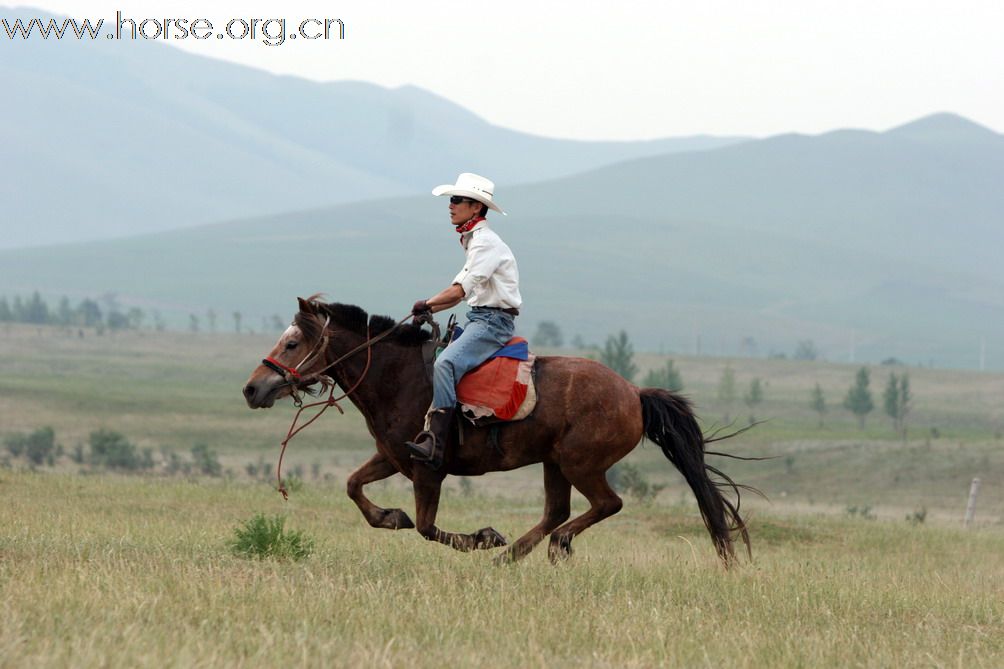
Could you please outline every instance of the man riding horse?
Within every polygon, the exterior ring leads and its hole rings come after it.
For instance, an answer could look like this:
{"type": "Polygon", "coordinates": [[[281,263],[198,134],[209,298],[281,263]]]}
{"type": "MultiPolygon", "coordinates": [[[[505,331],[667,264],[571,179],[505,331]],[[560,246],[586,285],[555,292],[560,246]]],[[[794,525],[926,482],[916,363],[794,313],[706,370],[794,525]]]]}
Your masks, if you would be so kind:
{"type": "Polygon", "coordinates": [[[660,388],[639,388],[597,361],[569,356],[541,356],[535,359],[535,393],[539,399],[531,415],[494,428],[465,428],[463,439],[448,439],[457,401],[456,383],[510,340],[521,301],[514,255],[484,220],[489,209],[503,213],[494,201],[492,181],[466,172],[453,184],[435,188],[433,195],[450,195],[450,217],[467,257],[464,266],[447,289],[413,306],[415,316],[451,308],[466,298],[471,307],[465,332],[443,351],[435,365],[434,382],[430,389],[423,352],[431,336],[415,325],[395,324],[393,319],[368,314],[358,306],[301,299],[292,323],[247,380],[242,392],[249,408],[263,408],[325,379],[339,386],[364,417],[377,452],[347,479],[347,492],[372,527],[391,529],[415,528],[424,538],[464,551],[506,546],[507,539],[489,526],[470,533],[447,532],[435,525],[443,482],[447,475],[472,476],[542,463],[545,498],[542,520],[496,557],[501,563],[521,559],[548,536],[548,557],[555,562],[571,555],[573,537],[622,509],[622,501],[607,479],[608,470],[636,447],[644,436],[656,444],[689,484],[718,555],[727,566],[735,560],[733,533],[738,533],[749,553],[749,535],[739,511],[739,487],[725,473],[705,462],[706,445],[725,437],[705,439],[688,399],[660,388]],[[412,480],[415,498],[415,522],[403,510],[381,508],[366,497],[363,487],[399,473],[412,480]],[[571,518],[571,491],[574,487],[590,502],[587,511],[571,518]],[[420,428],[421,412],[427,408],[427,426],[411,443],[406,440],[420,428]],[[722,486],[735,491],[734,504],[721,493],[722,486]]]}
{"type": "Polygon", "coordinates": [[[511,250],[488,224],[486,217],[489,209],[507,215],[493,200],[494,183],[485,177],[470,173],[459,174],[455,184],[437,186],[432,192],[435,196],[449,195],[449,218],[459,235],[466,257],[463,268],[454,278],[450,286],[429,299],[416,301],[411,312],[418,318],[453,307],[465,298],[471,308],[463,333],[440,354],[434,365],[433,400],[426,418],[426,428],[412,441],[406,442],[414,459],[437,470],[442,464],[445,444],[456,409],[456,385],[465,374],[489,358],[513,337],[514,321],[522,302],[516,260],[511,250]]]}

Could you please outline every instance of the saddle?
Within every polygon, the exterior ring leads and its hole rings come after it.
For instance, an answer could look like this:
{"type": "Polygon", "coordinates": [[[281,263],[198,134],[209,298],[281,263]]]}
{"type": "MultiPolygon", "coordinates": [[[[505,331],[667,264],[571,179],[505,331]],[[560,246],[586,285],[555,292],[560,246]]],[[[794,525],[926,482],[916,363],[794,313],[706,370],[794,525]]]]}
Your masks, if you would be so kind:
{"type": "Polygon", "coordinates": [[[457,396],[461,414],[476,425],[499,421],[516,421],[527,417],[535,408],[537,397],[534,381],[535,356],[529,353],[528,344],[525,339],[514,337],[489,359],[463,376],[457,386],[457,396]]]}
{"type": "MultiPolygon", "coordinates": [[[[534,381],[535,356],[529,352],[528,341],[519,337],[514,337],[486,361],[463,376],[456,388],[460,414],[473,424],[478,426],[501,422],[518,421],[530,415],[538,402],[534,381]]],[[[446,337],[440,341],[438,325],[433,324],[433,340],[427,343],[425,354],[427,372],[431,380],[435,355],[462,332],[451,315],[446,337]]]]}

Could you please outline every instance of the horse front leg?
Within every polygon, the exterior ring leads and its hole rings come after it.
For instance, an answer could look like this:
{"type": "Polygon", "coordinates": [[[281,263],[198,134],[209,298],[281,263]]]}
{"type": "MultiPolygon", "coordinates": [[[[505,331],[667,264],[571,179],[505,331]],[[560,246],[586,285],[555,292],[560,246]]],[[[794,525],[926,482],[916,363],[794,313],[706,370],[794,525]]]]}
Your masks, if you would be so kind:
{"type": "Polygon", "coordinates": [[[463,552],[499,547],[507,544],[505,537],[491,527],[487,527],[470,534],[453,533],[441,530],[435,525],[444,474],[434,472],[423,465],[417,463],[413,469],[413,477],[416,505],[416,514],[417,530],[425,539],[441,543],[463,552]]]}
{"type": "Polygon", "coordinates": [[[363,487],[370,483],[388,478],[394,474],[399,473],[397,469],[388,459],[378,452],[358,469],[350,475],[347,484],[347,494],[356,504],[369,524],[374,528],[395,529],[402,529],[413,528],[414,524],[407,514],[401,509],[385,509],[374,504],[363,494],[363,487]]]}

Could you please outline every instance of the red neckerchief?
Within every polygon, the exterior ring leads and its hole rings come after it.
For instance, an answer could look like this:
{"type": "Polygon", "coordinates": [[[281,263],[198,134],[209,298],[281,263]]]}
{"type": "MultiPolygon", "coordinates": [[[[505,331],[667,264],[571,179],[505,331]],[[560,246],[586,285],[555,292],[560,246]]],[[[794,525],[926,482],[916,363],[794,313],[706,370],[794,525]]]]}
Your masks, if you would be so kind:
{"type": "Polygon", "coordinates": [[[455,227],[456,231],[461,235],[460,241],[463,246],[463,234],[469,232],[479,223],[486,220],[486,217],[476,216],[463,224],[455,227]]]}
{"type": "Polygon", "coordinates": [[[460,225],[455,228],[458,233],[461,234],[468,232],[474,228],[479,222],[487,220],[485,218],[480,216],[476,216],[471,219],[465,223],[460,225]]]}

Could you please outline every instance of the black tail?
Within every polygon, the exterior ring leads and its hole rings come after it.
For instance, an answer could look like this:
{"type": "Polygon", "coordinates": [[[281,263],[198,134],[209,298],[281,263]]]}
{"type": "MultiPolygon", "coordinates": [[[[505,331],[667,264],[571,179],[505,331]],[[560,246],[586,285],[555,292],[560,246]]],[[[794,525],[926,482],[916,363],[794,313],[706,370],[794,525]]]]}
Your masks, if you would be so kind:
{"type": "Polygon", "coordinates": [[[705,463],[705,441],[688,400],[665,390],[654,388],[645,388],[640,391],[645,436],[661,447],[665,455],[683,475],[696,497],[702,517],[720,557],[728,565],[736,558],[731,533],[738,532],[746,546],[747,552],[751,556],[749,537],[745,524],[739,513],[739,486],[720,470],[705,463]],[[732,504],[718,489],[723,486],[730,487],[736,492],[736,505],[732,504]],[[722,481],[711,480],[710,473],[718,476],[722,481]]]}

